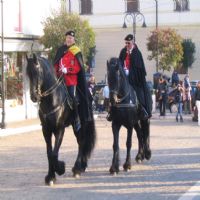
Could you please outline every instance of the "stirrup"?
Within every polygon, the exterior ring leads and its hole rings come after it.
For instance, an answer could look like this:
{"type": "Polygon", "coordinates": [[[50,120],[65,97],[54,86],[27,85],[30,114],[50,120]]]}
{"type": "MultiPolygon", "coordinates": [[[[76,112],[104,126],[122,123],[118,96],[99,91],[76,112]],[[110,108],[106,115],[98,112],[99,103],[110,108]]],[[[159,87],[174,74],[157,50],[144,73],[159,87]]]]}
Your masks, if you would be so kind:
{"type": "Polygon", "coordinates": [[[110,113],[108,113],[108,115],[106,117],[107,121],[112,121],[112,117],[110,113]]]}

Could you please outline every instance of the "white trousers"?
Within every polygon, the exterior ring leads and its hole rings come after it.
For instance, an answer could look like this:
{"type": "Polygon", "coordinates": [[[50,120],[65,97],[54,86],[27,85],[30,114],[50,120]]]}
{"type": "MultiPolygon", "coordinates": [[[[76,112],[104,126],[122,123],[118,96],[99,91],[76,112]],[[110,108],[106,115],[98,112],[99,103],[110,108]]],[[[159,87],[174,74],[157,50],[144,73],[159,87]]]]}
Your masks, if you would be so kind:
{"type": "Polygon", "coordinates": [[[196,103],[197,108],[198,112],[198,124],[200,127],[200,100],[197,100],[196,103]]]}

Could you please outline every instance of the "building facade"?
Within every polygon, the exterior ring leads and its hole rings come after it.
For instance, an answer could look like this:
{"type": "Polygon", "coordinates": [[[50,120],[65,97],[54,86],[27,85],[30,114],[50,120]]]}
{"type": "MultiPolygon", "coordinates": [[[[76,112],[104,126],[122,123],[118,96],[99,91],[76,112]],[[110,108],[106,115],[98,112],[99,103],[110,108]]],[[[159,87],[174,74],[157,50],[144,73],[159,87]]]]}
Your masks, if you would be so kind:
{"type": "MultiPolygon", "coordinates": [[[[95,68],[94,70],[97,81],[105,80],[106,76],[106,61],[109,57],[118,56],[120,50],[123,46],[123,39],[127,33],[133,33],[133,22],[131,18],[125,18],[125,12],[140,12],[144,17],[139,16],[135,19],[136,25],[136,41],[143,54],[145,63],[147,67],[148,79],[152,79],[152,75],[155,71],[155,62],[151,61],[147,59],[149,53],[146,47],[146,38],[156,26],[156,2],[158,6],[157,18],[159,27],[174,27],[184,38],[191,38],[196,45],[196,59],[200,53],[200,41],[199,37],[200,25],[200,0],[108,0],[46,0],[42,1],[38,0],[8,0],[0,2],[4,12],[0,21],[1,28],[3,23],[4,53],[4,67],[6,91],[6,109],[11,110],[20,106],[22,116],[17,119],[25,118],[29,118],[37,116],[37,106],[30,101],[29,94],[29,86],[25,71],[26,63],[25,55],[33,51],[43,51],[43,47],[39,44],[38,39],[43,33],[43,26],[42,22],[54,11],[58,11],[59,9],[63,9],[67,12],[78,13],[83,19],[87,19],[96,32],[96,51],[95,68]],[[144,21],[148,28],[140,28],[144,21]],[[127,29],[121,28],[126,21],[127,29]]],[[[193,79],[197,79],[198,69],[200,63],[197,58],[193,68],[190,72],[193,79]]],[[[11,117],[7,114],[6,121],[10,121],[11,117]]]]}

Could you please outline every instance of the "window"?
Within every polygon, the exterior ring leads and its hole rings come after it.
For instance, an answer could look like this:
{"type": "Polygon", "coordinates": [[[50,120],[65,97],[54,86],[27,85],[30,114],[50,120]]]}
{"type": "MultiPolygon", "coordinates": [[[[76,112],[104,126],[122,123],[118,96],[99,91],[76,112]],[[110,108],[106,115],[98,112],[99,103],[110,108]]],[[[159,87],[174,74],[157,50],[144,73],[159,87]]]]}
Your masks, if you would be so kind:
{"type": "Polygon", "coordinates": [[[179,12],[188,11],[189,11],[189,0],[174,0],[174,6],[175,6],[174,10],[179,12]]]}
{"type": "Polygon", "coordinates": [[[132,12],[138,12],[139,10],[139,0],[126,0],[126,12],[130,13],[129,12],[131,13],[132,12]]]}
{"type": "Polygon", "coordinates": [[[80,14],[85,15],[92,14],[92,0],[80,0],[80,14]]]}

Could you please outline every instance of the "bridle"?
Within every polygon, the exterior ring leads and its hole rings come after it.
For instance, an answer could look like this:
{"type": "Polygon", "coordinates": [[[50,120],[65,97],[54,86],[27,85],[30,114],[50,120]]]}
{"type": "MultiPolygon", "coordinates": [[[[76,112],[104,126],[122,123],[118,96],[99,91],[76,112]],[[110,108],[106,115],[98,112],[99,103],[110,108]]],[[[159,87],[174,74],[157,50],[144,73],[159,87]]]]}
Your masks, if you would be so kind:
{"type": "Polygon", "coordinates": [[[114,102],[119,104],[122,103],[129,95],[130,97],[130,87],[126,79],[127,79],[126,75],[121,71],[119,70],[123,70],[119,68],[121,67],[119,67],[116,73],[117,73],[117,83],[115,88],[110,90],[110,97],[111,95],[111,94],[115,94],[117,99],[114,98],[116,102],[114,102]],[[119,90],[120,80],[122,77],[125,81],[126,85],[123,87],[128,87],[128,89],[126,93],[124,94],[126,95],[121,95],[119,90]],[[119,96],[122,96],[120,99],[119,96]]]}
{"type": "Polygon", "coordinates": [[[63,82],[63,78],[61,75],[57,80],[56,78],[56,82],[49,88],[42,92],[41,87],[42,87],[42,83],[41,78],[43,74],[40,64],[39,63],[34,65],[37,65],[35,66],[37,70],[38,74],[37,75],[38,78],[37,83],[36,90],[35,92],[38,97],[39,97],[38,99],[40,102],[40,99],[49,95],[53,93],[53,91],[59,87],[59,85],[63,82]]]}

